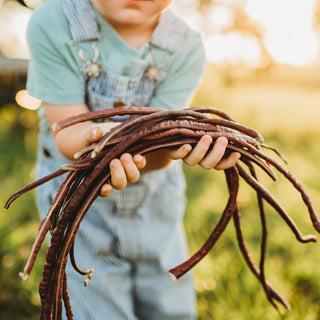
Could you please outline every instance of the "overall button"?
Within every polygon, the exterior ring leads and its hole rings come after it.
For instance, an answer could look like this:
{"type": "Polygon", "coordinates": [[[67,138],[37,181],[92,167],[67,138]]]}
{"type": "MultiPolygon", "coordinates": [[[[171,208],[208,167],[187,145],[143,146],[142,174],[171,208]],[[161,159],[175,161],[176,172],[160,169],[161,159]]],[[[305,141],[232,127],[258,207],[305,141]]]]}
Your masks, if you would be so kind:
{"type": "Polygon", "coordinates": [[[156,66],[153,65],[149,66],[145,72],[145,77],[151,81],[157,81],[159,80],[161,76],[160,71],[156,66]]]}
{"type": "Polygon", "coordinates": [[[122,106],[126,106],[126,103],[121,100],[116,100],[113,104],[113,106],[114,108],[122,106]]]}

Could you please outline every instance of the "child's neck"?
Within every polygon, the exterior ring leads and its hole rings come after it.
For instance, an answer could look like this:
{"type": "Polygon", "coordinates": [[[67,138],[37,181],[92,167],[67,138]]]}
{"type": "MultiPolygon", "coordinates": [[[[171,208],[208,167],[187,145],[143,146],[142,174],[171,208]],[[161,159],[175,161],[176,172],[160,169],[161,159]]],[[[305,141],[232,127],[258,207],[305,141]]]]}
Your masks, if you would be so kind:
{"type": "Polygon", "coordinates": [[[140,48],[144,43],[149,41],[158,22],[158,19],[151,21],[147,24],[131,26],[125,25],[118,25],[111,23],[113,27],[123,40],[131,46],[135,48],[140,48]]]}

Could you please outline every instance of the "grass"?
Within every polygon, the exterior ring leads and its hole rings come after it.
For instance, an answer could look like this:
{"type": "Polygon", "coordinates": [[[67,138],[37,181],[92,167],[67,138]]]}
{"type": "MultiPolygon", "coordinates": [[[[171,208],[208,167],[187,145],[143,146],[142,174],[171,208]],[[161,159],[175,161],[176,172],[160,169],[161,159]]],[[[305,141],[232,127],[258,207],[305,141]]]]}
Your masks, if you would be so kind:
{"type": "Polygon", "coordinates": [[[38,285],[42,272],[44,259],[39,258],[28,282],[23,282],[17,274],[23,269],[35,237],[39,223],[34,198],[34,193],[30,192],[13,204],[9,211],[5,210],[3,206],[9,195],[26,184],[34,180],[34,168],[36,148],[36,135],[37,117],[34,112],[21,109],[14,105],[7,104],[0,109],[0,166],[1,182],[0,201],[1,205],[0,210],[0,287],[4,290],[0,290],[0,316],[1,320],[17,319],[22,320],[39,319],[39,309],[40,301],[37,292],[38,285]]]}
{"type": "MultiPolygon", "coordinates": [[[[285,154],[289,161],[288,167],[303,184],[313,200],[316,210],[320,212],[320,168],[319,128],[320,110],[319,69],[272,68],[268,72],[220,68],[209,66],[203,84],[194,100],[193,105],[204,105],[222,108],[240,122],[258,129],[269,144],[285,154]]],[[[195,267],[194,276],[198,297],[199,320],[215,319],[222,320],[320,320],[320,276],[319,265],[320,261],[319,244],[302,244],[298,242],[284,222],[270,207],[266,206],[269,231],[266,271],[267,280],[291,303],[292,309],[281,315],[267,301],[261,286],[245,265],[238,248],[232,223],[208,256],[195,267]]],[[[0,319],[39,319],[39,300],[37,289],[43,268],[45,248],[43,248],[28,282],[23,282],[18,276],[25,263],[38,228],[38,217],[34,201],[34,192],[29,192],[13,204],[9,211],[0,208],[0,287],[6,289],[0,291],[0,319]]],[[[0,201],[2,205],[10,194],[34,179],[34,166],[36,151],[37,118],[35,112],[23,110],[14,105],[5,105],[0,110],[0,140],[1,182],[0,201]]],[[[185,218],[185,224],[191,252],[197,250],[206,239],[217,221],[225,205],[227,195],[223,172],[207,171],[198,167],[185,167],[188,189],[187,188],[188,206],[185,218]]],[[[261,175],[262,181],[283,204],[304,234],[315,234],[299,194],[281,176],[275,184],[261,175]]],[[[255,261],[259,259],[259,245],[261,233],[255,194],[242,182],[239,197],[245,236],[255,261]]]]}

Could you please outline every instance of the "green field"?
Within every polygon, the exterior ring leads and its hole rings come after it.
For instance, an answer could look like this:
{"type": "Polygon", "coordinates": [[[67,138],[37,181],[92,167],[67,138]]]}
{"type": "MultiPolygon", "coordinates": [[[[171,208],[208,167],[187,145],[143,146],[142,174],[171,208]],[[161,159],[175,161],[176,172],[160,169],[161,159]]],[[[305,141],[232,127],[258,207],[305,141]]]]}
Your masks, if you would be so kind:
{"type": "MultiPolygon", "coordinates": [[[[203,83],[192,105],[214,106],[223,109],[239,122],[259,130],[268,144],[282,152],[288,159],[288,167],[305,187],[313,201],[316,210],[320,215],[320,151],[318,139],[320,132],[320,70],[316,68],[297,69],[284,67],[274,67],[266,71],[249,70],[238,68],[221,68],[209,66],[203,83]]],[[[194,268],[195,287],[198,293],[199,319],[236,320],[320,320],[320,248],[318,243],[303,244],[298,242],[283,220],[266,204],[269,232],[266,262],[266,278],[291,304],[291,310],[281,315],[269,303],[260,284],[246,266],[239,251],[232,222],[207,257],[194,268]]],[[[9,210],[0,209],[0,319],[39,319],[39,300],[37,288],[41,276],[46,248],[43,248],[29,280],[24,283],[18,276],[25,263],[38,228],[38,218],[34,202],[34,192],[30,192],[16,201],[9,210]]],[[[5,105],[0,110],[0,168],[1,178],[0,201],[2,205],[10,194],[34,179],[34,166],[36,147],[37,121],[36,112],[24,110],[14,105],[5,105]]],[[[227,197],[227,191],[223,172],[207,171],[198,167],[186,167],[188,205],[185,222],[191,253],[198,249],[206,239],[222,213],[227,197]]],[[[300,196],[281,175],[276,183],[264,177],[261,171],[261,180],[281,202],[304,234],[315,234],[306,209],[300,196]]],[[[252,256],[258,264],[261,230],[258,211],[254,192],[241,182],[239,200],[244,232],[252,256]]]]}

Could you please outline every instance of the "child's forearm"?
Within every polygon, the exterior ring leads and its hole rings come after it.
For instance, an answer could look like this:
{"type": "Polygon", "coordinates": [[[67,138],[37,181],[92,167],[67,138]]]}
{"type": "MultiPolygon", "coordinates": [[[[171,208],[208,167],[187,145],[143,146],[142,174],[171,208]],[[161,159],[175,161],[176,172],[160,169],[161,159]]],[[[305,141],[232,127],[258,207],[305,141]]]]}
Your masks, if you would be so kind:
{"type": "MultiPolygon", "coordinates": [[[[64,129],[60,131],[52,131],[56,146],[61,153],[68,159],[74,160],[74,154],[92,143],[101,139],[104,134],[118,123],[95,123],[91,121],[86,122],[80,123],[64,129]],[[93,129],[97,128],[97,130],[93,129]]],[[[45,103],[43,103],[44,110],[50,127],[56,122],[79,114],[84,113],[89,111],[88,107],[84,104],[66,105],[56,105],[45,103]]]]}
{"type": "Polygon", "coordinates": [[[105,133],[111,129],[115,124],[111,123],[107,123],[99,124],[89,121],[88,122],[80,123],[64,129],[55,133],[54,132],[54,137],[55,143],[59,151],[67,158],[73,161],[75,153],[81,150],[93,142],[99,140],[105,133]]]}

